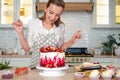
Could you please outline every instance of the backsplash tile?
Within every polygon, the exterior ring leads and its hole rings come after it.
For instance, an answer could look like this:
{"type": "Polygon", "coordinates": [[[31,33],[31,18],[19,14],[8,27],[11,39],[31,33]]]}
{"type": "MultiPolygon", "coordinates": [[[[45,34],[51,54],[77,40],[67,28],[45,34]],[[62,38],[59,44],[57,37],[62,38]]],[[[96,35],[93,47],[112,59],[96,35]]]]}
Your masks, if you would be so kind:
{"type": "Polygon", "coordinates": [[[78,30],[81,30],[82,37],[78,42],[71,46],[73,47],[77,47],[75,46],[80,47],[87,47],[89,42],[88,35],[89,37],[89,33],[88,33],[91,26],[89,22],[90,22],[90,15],[92,14],[89,14],[84,11],[68,11],[64,12],[64,14],[62,16],[63,22],[67,25],[65,26],[66,30],[65,39],[66,41],[70,39],[74,33],[75,32],[78,30]],[[70,34],[72,35],[69,35],[70,34]]]}

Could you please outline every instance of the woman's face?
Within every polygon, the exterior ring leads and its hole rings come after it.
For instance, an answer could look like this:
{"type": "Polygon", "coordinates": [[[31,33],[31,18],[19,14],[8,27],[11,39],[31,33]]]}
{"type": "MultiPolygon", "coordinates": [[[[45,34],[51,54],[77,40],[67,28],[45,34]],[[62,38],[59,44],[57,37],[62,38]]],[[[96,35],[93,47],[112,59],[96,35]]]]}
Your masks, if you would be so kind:
{"type": "Polygon", "coordinates": [[[59,18],[63,11],[63,8],[54,4],[49,4],[51,5],[47,8],[45,10],[46,16],[45,14],[46,18],[45,16],[46,19],[45,19],[47,23],[54,24],[52,23],[57,22],[55,21],[59,18]]]}

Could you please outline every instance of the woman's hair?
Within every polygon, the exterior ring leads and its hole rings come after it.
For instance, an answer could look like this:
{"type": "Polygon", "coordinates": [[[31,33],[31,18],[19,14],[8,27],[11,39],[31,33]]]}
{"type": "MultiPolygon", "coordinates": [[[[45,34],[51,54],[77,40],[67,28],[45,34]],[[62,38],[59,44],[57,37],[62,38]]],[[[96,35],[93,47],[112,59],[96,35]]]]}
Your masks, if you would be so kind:
{"type": "MultiPolygon", "coordinates": [[[[54,4],[58,6],[63,8],[64,10],[65,6],[65,2],[62,0],[49,0],[46,6],[47,9],[50,5],[50,4],[54,4]]],[[[62,23],[61,18],[60,20],[60,16],[55,23],[55,24],[57,27],[61,24],[59,23],[62,23]]],[[[45,19],[45,13],[46,15],[45,11],[43,16],[38,19],[43,20],[45,19]]]]}

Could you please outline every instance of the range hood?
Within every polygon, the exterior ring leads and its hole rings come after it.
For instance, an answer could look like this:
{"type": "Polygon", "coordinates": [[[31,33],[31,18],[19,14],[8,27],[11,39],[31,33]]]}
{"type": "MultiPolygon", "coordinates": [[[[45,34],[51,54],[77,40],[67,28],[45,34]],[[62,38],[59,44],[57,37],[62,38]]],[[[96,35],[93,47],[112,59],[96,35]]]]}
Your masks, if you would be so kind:
{"type": "MultiPolygon", "coordinates": [[[[79,11],[83,10],[82,11],[92,12],[93,10],[94,3],[92,2],[66,2],[65,5],[65,10],[79,11]]],[[[43,10],[44,10],[45,6],[46,6],[46,2],[36,2],[36,11],[39,12],[43,10]]]]}

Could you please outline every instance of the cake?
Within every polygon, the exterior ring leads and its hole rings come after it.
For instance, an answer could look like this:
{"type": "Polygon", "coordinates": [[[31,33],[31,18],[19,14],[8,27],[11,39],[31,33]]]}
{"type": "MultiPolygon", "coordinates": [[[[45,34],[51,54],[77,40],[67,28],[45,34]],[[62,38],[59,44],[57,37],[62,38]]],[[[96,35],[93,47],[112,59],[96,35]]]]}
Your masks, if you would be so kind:
{"type": "Polygon", "coordinates": [[[97,64],[89,62],[83,62],[81,65],[81,69],[84,70],[96,69],[100,69],[101,67],[101,65],[99,64],[97,64]]]}
{"type": "Polygon", "coordinates": [[[100,74],[101,73],[97,70],[92,70],[92,71],[89,76],[90,80],[99,80],[100,74]]]}
{"type": "Polygon", "coordinates": [[[57,47],[56,47],[46,46],[48,47],[44,47],[40,48],[40,66],[42,67],[51,68],[64,67],[65,65],[65,55],[64,51],[57,47]]]}
{"type": "Polygon", "coordinates": [[[107,65],[107,70],[112,70],[114,73],[116,70],[116,68],[112,65],[107,65]]]}
{"type": "Polygon", "coordinates": [[[100,66],[100,64],[95,63],[97,64],[89,62],[85,62],[80,65],[83,67],[91,67],[100,66]]]}
{"type": "Polygon", "coordinates": [[[117,70],[116,75],[116,79],[119,80],[120,80],[120,70],[117,70]]]}
{"type": "Polygon", "coordinates": [[[115,73],[111,70],[107,70],[103,72],[102,71],[102,76],[103,80],[111,80],[111,79],[114,74],[115,73]]]}

